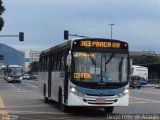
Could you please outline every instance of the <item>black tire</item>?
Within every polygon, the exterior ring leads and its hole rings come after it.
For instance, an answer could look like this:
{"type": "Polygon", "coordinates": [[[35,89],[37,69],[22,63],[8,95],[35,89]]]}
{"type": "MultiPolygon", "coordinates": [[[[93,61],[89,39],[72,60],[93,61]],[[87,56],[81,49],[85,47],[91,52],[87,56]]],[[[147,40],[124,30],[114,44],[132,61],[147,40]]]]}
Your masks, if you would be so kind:
{"type": "Polygon", "coordinates": [[[138,88],[139,90],[141,86],[138,86],[138,88]]]}
{"type": "Polygon", "coordinates": [[[45,103],[49,103],[50,102],[47,96],[46,98],[44,95],[44,99],[45,103]]]}
{"type": "Polygon", "coordinates": [[[46,98],[46,86],[44,85],[43,95],[44,97],[44,101],[45,103],[49,103],[49,100],[47,96],[46,98]]]}
{"type": "Polygon", "coordinates": [[[62,112],[68,112],[68,107],[67,106],[63,104],[62,99],[62,93],[60,89],[59,94],[59,103],[58,101],[60,109],[62,112]]]}
{"type": "Polygon", "coordinates": [[[113,112],[114,108],[115,107],[110,106],[112,107],[108,107],[104,108],[105,112],[105,113],[110,114],[113,112]]]}

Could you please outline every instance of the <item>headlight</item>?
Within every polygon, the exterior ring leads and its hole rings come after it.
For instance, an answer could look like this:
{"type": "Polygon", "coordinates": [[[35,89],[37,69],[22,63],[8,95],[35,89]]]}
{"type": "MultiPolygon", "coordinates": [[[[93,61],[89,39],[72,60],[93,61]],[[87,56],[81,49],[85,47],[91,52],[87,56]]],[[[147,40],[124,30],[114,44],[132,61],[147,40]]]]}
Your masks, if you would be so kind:
{"type": "Polygon", "coordinates": [[[116,96],[121,97],[129,93],[129,91],[126,87],[125,90],[124,89],[123,93],[118,94],[118,95],[116,96]]]}
{"type": "Polygon", "coordinates": [[[22,80],[23,79],[21,75],[20,80],[22,80]]]}
{"type": "Polygon", "coordinates": [[[11,78],[12,77],[8,77],[9,81],[11,78]]]}
{"type": "Polygon", "coordinates": [[[70,87],[70,91],[74,94],[80,97],[84,97],[85,95],[85,94],[77,92],[77,89],[76,91],[75,86],[73,87],[74,86],[70,87]]]}
{"type": "Polygon", "coordinates": [[[74,92],[72,93],[76,92],[76,89],[74,87],[72,87],[70,88],[71,92],[74,92]]]}
{"type": "Polygon", "coordinates": [[[130,91],[126,88],[124,91],[124,94],[128,94],[129,92],[130,91]]]}

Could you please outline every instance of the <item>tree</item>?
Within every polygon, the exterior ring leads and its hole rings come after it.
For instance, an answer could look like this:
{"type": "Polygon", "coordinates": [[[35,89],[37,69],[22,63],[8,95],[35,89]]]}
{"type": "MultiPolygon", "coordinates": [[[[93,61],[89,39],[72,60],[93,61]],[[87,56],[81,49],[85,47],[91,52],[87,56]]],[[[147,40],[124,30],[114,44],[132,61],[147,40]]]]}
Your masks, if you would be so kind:
{"type": "Polygon", "coordinates": [[[38,62],[35,61],[35,62],[30,63],[29,68],[29,73],[37,73],[38,71],[38,62]]]}
{"type": "Polygon", "coordinates": [[[160,58],[157,56],[152,56],[143,55],[139,56],[131,56],[133,60],[133,64],[160,64],[160,58]]]}
{"type": "Polygon", "coordinates": [[[4,8],[2,0],[0,0],[0,31],[1,31],[4,25],[4,21],[1,15],[2,15],[5,10],[5,6],[4,8]]]}

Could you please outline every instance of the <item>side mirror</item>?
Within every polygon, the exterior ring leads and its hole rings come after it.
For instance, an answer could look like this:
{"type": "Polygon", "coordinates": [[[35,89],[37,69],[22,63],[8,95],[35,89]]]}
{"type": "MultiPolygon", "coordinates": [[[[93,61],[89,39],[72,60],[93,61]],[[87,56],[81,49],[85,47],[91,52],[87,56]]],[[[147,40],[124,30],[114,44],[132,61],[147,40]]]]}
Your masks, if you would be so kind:
{"type": "Polygon", "coordinates": [[[71,54],[67,55],[67,63],[66,61],[67,66],[70,66],[71,64],[71,55],[69,55],[71,54]]]}

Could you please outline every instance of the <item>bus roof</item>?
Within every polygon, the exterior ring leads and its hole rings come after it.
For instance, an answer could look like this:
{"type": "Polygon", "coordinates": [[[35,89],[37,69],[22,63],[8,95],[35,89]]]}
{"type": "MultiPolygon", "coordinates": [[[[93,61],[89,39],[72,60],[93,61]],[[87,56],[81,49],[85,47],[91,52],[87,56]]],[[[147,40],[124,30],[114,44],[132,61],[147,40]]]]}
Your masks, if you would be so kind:
{"type": "Polygon", "coordinates": [[[66,46],[70,47],[71,43],[72,40],[68,40],[66,41],[65,41],[62,43],[52,47],[41,52],[41,54],[44,54],[56,49],[65,47],[66,46]]]}
{"type": "Polygon", "coordinates": [[[8,65],[8,67],[21,67],[23,66],[15,65],[8,65]]]}
{"type": "Polygon", "coordinates": [[[131,67],[136,68],[143,68],[148,69],[148,68],[144,66],[134,65],[131,67]]]}

